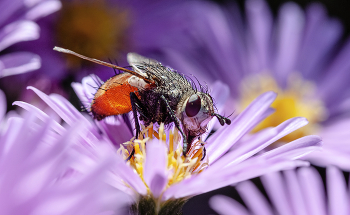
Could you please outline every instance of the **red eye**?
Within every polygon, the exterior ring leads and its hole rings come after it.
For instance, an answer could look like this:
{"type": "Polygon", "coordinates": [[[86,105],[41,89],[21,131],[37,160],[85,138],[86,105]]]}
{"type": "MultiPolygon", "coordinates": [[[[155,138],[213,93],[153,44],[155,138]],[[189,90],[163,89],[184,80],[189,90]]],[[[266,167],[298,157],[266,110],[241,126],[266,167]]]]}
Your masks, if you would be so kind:
{"type": "Polygon", "coordinates": [[[186,105],[185,111],[187,116],[189,117],[193,117],[197,115],[200,110],[201,106],[201,100],[199,96],[195,94],[189,98],[189,99],[186,105]]]}

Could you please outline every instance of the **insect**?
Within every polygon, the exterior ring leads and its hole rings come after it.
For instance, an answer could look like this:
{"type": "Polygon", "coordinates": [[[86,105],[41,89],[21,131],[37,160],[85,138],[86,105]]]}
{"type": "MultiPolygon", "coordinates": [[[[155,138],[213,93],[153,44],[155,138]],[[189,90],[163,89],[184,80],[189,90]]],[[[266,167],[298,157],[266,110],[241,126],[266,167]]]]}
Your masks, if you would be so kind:
{"type": "Polygon", "coordinates": [[[95,119],[101,120],[108,116],[124,114],[132,111],[134,117],[136,132],[136,138],[140,132],[139,118],[147,126],[151,123],[156,123],[160,124],[162,122],[166,125],[173,123],[182,135],[183,139],[183,152],[185,156],[194,140],[207,131],[207,126],[210,120],[215,116],[219,121],[222,126],[231,123],[230,119],[215,113],[212,97],[208,93],[199,91],[183,76],[170,68],[164,66],[155,60],[146,58],[134,53],[129,53],[126,58],[133,70],[128,69],[95,59],[84,56],[67,49],[55,47],[54,50],[65,53],[74,55],[83,59],[106,66],[123,71],[123,72],[112,77],[100,86],[94,97],[91,107],[91,111],[95,119]]]}

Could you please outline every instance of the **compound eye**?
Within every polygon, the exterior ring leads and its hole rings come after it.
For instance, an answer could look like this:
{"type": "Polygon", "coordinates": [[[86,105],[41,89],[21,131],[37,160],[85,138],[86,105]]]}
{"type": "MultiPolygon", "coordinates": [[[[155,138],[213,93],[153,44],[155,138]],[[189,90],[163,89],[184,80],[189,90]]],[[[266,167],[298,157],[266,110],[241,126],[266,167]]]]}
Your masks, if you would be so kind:
{"type": "Polygon", "coordinates": [[[197,115],[201,108],[201,100],[199,96],[195,94],[189,98],[189,99],[186,105],[185,111],[187,116],[189,117],[193,117],[197,115]]]}

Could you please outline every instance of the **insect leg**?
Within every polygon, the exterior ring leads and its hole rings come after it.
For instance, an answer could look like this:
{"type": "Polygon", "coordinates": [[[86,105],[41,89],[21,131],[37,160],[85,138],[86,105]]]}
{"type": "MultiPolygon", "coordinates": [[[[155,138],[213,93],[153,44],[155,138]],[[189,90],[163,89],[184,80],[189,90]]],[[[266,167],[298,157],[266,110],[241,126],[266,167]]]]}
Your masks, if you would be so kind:
{"type": "MultiPolygon", "coordinates": [[[[139,99],[134,92],[131,92],[130,95],[130,99],[132,107],[133,114],[134,116],[136,132],[136,138],[138,138],[138,136],[140,133],[140,128],[139,121],[137,116],[137,112],[141,113],[139,114],[147,118],[145,113],[146,109],[144,107],[141,103],[139,99]]],[[[130,160],[133,155],[134,155],[135,151],[135,149],[133,149],[129,156],[126,160],[126,161],[130,160]]]]}
{"type": "Polygon", "coordinates": [[[130,95],[130,99],[132,107],[133,114],[134,116],[136,132],[136,138],[138,138],[138,136],[141,130],[140,129],[139,121],[137,116],[137,112],[145,118],[147,119],[148,117],[147,111],[146,109],[141,102],[134,92],[131,92],[130,95]]]}
{"type": "Polygon", "coordinates": [[[178,119],[175,115],[173,110],[171,108],[167,100],[164,96],[165,95],[161,95],[161,98],[165,103],[169,113],[172,119],[175,124],[176,127],[180,132],[183,138],[183,153],[185,157],[186,155],[188,149],[187,138],[186,136],[180,127],[180,123],[178,119]]]}

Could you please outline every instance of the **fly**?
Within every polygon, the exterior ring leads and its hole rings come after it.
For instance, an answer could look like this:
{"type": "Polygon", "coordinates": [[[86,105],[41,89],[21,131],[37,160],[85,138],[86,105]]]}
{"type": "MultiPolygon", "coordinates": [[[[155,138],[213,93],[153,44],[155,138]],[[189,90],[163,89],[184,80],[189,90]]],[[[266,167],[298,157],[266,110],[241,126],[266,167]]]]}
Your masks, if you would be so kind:
{"type": "Polygon", "coordinates": [[[104,83],[103,83],[94,96],[91,106],[91,112],[95,120],[101,120],[108,116],[124,114],[132,111],[134,118],[137,138],[140,132],[139,119],[147,126],[151,123],[163,123],[166,125],[173,123],[180,132],[183,138],[183,152],[185,156],[190,148],[193,141],[206,132],[209,121],[215,116],[219,121],[221,125],[230,124],[231,120],[215,112],[212,98],[208,93],[197,91],[191,83],[182,75],[170,68],[164,66],[156,60],[146,58],[134,53],[128,53],[127,59],[133,70],[126,69],[112,64],[95,59],[87,57],[66,49],[55,47],[54,50],[65,53],[74,55],[86,60],[99,64],[123,71],[123,72],[112,77],[104,83]]]}

